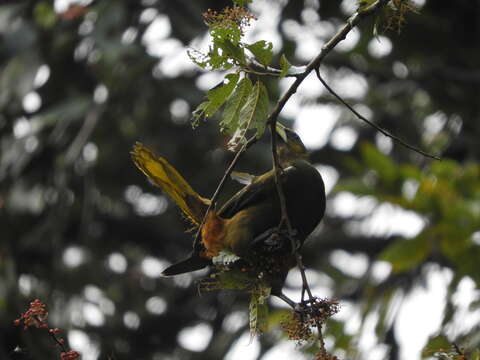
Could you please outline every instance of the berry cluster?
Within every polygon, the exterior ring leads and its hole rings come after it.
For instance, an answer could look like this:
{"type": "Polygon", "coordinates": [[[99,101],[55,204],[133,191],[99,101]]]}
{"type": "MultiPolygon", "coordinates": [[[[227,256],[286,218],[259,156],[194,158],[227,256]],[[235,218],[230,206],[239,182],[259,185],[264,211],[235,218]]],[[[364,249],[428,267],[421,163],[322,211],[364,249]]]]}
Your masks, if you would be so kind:
{"type": "Polygon", "coordinates": [[[289,339],[296,341],[300,344],[306,341],[312,340],[313,334],[312,328],[317,327],[317,324],[322,324],[329,318],[339,311],[339,305],[337,300],[320,299],[315,297],[312,301],[307,301],[300,304],[302,308],[298,311],[291,312],[281,323],[281,327],[289,339]]]}
{"type": "Polygon", "coordinates": [[[22,329],[26,330],[30,327],[41,328],[48,328],[47,320],[48,316],[48,312],[46,310],[46,305],[37,299],[30,303],[29,309],[24,313],[19,318],[14,321],[14,325],[19,326],[23,321],[24,328],[22,329]]]}
{"type": "Polygon", "coordinates": [[[48,332],[57,345],[61,348],[60,358],[62,360],[76,360],[80,358],[80,354],[78,352],[71,350],[67,350],[64,338],[58,336],[60,329],[56,328],[49,328],[47,321],[48,317],[48,313],[46,309],[46,305],[38,299],[36,299],[30,303],[28,310],[19,317],[18,319],[14,320],[14,325],[19,326],[23,324],[23,330],[27,330],[29,327],[42,328],[48,329],[48,332]]]}
{"type": "Polygon", "coordinates": [[[204,13],[202,15],[206,24],[210,27],[215,26],[219,26],[225,28],[227,28],[234,25],[241,29],[242,33],[244,28],[249,26],[251,21],[257,18],[244,7],[235,6],[233,7],[227,7],[220,11],[209,9],[204,13]]]}

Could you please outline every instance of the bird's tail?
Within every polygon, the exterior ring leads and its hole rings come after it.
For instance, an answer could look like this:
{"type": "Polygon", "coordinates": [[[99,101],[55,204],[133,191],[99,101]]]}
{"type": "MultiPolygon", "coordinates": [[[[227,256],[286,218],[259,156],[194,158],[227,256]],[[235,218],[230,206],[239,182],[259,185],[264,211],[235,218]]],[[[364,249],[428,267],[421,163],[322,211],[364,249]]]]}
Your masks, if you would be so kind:
{"type": "Polygon", "coordinates": [[[188,258],[184,260],[172,265],[167,268],[162,272],[162,276],[168,277],[190,272],[202,269],[211,264],[211,260],[200,256],[194,252],[188,258]]]}
{"type": "Polygon", "coordinates": [[[209,204],[210,200],[202,197],[196,192],[166,159],[158,156],[151,150],[142,144],[137,142],[134,146],[131,155],[132,159],[135,164],[147,177],[152,183],[159,187],[170,196],[173,201],[177,204],[184,214],[194,225],[199,226],[209,204]]]}

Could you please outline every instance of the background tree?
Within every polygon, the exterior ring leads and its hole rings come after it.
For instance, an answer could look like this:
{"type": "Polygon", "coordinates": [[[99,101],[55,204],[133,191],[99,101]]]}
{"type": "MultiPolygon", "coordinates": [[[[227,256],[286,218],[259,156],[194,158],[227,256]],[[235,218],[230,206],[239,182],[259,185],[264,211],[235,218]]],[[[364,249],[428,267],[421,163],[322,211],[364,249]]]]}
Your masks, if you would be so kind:
{"type": "MultiPolygon", "coordinates": [[[[187,58],[185,47],[202,48],[206,30],[200,14],[208,8],[221,9],[230,2],[208,1],[79,2],[71,7],[63,1],[19,1],[0,6],[2,40],[0,83],[0,225],[2,237],[0,248],[0,357],[45,359],[55,351],[47,337],[13,328],[12,322],[33,298],[39,297],[49,306],[51,323],[68,331],[70,343],[87,358],[145,359],[149,358],[222,359],[248,329],[245,294],[226,292],[197,296],[193,275],[186,275],[172,281],[157,278],[163,266],[187,254],[191,241],[177,210],[142,177],[127,157],[134,140],[142,140],[170,160],[201,193],[211,195],[230,158],[216,124],[209,122],[192,132],[189,112],[202,101],[204,91],[218,83],[222,77],[199,71],[187,58]],[[26,349],[27,354],[11,354],[17,344],[26,349]]],[[[312,150],[312,158],[336,189],[330,192],[327,217],[304,248],[304,261],[317,295],[339,298],[343,308],[327,327],[327,345],[341,358],[408,358],[408,333],[423,326],[434,339],[425,352],[426,357],[456,341],[466,352],[479,348],[478,305],[480,231],[479,120],[479,29],[480,1],[415,1],[421,14],[408,16],[400,34],[390,30],[373,37],[374,19],[367,20],[326,58],[321,70],[331,87],[372,121],[413,144],[442,155],[442,162],[434,162],[402,147],[360,122],[310,76],[282,114],[281,121],[295,126],[312,150]],[[438,296],[428,300],[426,310],[438,309],[438,315],[428,320],[417,315],[422,303],[412,303],[423,286],[438,296]],[[412,313],[419,318],[415,326],[404,321],[412,313]]],[[[356,9],[356,1],[254,1],[252,11],[260,17],[250,36],[271,40],[278,54],[284,53],[293,65],[304,65],[356,9]]],[[[282,311],[272,312],[272,330],[248,348],[240,341],[242,352],[256,352],[251,358],[267,358],[273,349],[283,345],[276,325],[282,311]]],[[[240,163],[239,169],[259,174],[271,166],[267,142],[252,147],[240,163]]],[[[278,97],[290,80],[269,84],[270,93],[278,97]]],[[[286,285],[298,295],[298,274],[292,273],[286,285]]]]}

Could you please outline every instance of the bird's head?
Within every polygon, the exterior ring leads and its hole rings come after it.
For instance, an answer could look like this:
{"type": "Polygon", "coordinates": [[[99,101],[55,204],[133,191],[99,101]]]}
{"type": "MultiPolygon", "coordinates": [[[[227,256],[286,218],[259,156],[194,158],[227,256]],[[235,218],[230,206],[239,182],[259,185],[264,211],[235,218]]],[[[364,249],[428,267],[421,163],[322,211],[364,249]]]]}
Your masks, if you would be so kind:
{"type": "Polygon", "coordinates": [[[284,126],[279,123],[276,124],[277,142],[277,151],[280,164],[284,167],[289,165],[292,161],[296,160],[307,159],[308,155],[307,150],[305,146],[298,135],[293,130],[288,128],[284,126]]]}

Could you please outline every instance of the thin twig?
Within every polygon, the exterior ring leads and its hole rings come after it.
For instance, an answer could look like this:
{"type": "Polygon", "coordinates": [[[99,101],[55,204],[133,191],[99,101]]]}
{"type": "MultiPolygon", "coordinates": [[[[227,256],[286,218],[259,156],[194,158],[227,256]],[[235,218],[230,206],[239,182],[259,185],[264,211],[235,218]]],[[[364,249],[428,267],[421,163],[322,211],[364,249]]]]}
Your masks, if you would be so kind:
{"type": "MultiPolygon", "coordinates": [[[[279,176],[283,170],[279,164],[278,155],[276,149],[276,125],[275,121],[270,122],[271,139],[271,143],[272,159],[274,170],[274,176],[276,188],[278,193],[280,202],[281,210],[281,218],[279,226],[280,229],[285,223],[289,235],[293,234],[293,230],[287,213],[285,196],[283,192],[279,177],[279,176]]],[[[296,250],[297,246],[293,240],[291,244],[292,248],[292,253],[296,250]]]]}
{"type": "MultiPolygon", "coordinates": [[[[280,77],[282,70],[269,66],[262,65],[254,58],[248,58],[248,66],[245,70],[250,73],[264,76],[266,75],[280,77]]],[[[294,67],[297,71],[293,73],[292,72],[285,74],[285,77],[297,77],[302,75],[305,71],[306,67],[294,67]]]]}
{"type": "Polygon", "coordinates": [[[61,349],[62,352],[67,352],[68,350],[65,346],[63,342],[58,339],[55,333],[51,332],[49,332],[49,334],[55,342],[61,349]]]}
{"type": "Polygon", "coordinates": [[[284,294],[282,293],[274,295],[276,296],[283,301],[288,305],[295,311],[298,310],[299,307],[298,306],[299,304],[292,300],[284,294]]]}
{"type": "MultiPolygon", "coordinates": [[[[281,220],[279,226],[279,230],[284,225],[286,226],[292,249],[292,253],[295,257],[296,263],[300,271],[302,280],[302,302],[303,304],[305,291],[307,292],[310,301],[313,305],[314,298],[307,280],[305,272],[305,268],[300,254],[299,255],[298,246],[294,234],[294,230],[291,225],[286,205],[285,196],[279,177],[283,169],[281,167],[278,160],[278,155],[276,149],[276,122],[272,121],[270,124],[271,138],[271,148],[274,167],[274,174],[276,187],[280,202],[281,212],[281,220]]],[[[315,318],[316,326],[318,330],[318,338],[322,353],[326,354],[325,344],[322,333],[322,324],[315,318]]]]}
{"type": "Polygon", "coordinates": [[[69,164],[77,159],[81,151],[93,132],[97,124],[101,114],[105,108],[104,106],[94,105],[87,113],[85,117],[84,121],[80,130],[71,144],[68,149],[65,156],[65,163],[69,164]]]}
{"type": "Polygon", "coordinates": [[[320,74],[319,68],[316,68],[315,70],[318,79],[329,92],[339,101],[344,105],[359,119],[365,122],[372,127],[384,135],[390,138],[399,143],[403,146],[426,157],[432,158],[438,160],[442,160],[439,157],[426,152],[410,144],[398,137],[394,135],[389,133],[388,131],[377,125],[363,116],[358,112],[340,96],[327,84],[320,74]]]}
{"type": "MultiPolygon", "coordinates": [[[[68,351],[65,346],[64,342],[59,339],[56,334],[55,331],[50,331],[53,329],[48,329],[48,332],[50,336],[59,347],[61,348],[62,352],[66,352],[68,351]]],[[[39,316],[34,316],[34,317],[39,324],[46,324],[46,321],[41,319],[39,316]]]]}
{"type": "Polygon", "coordinates": [[[346,24],[325,44],[323,46],[320,52],[306,67],[304,72],[298,75],[293,83],[279,101],[270,115],[267,120],[267,123],[275,122],[278,116],[289,99],[296,91],[299,86],[303,81],[311,72],[313,70],[319,67],[324,58],[328,55],[339,42],[345,39],[348,33],[359,23],[361,19],[375,13],[378,9],[387,4],[389,0],[377,0],[375,3],[361,10],[359,10],[352,16],[348,19],[346,24]]]}
{"type": "Polygon", "coordinates": [[[205,213],[196,233],[193,244],[193,250],[200,250],[200,240],[201,230],[205,223],[207,218],[208,214],[215,205],[215,203],[229,176],[234,169],[240,157],[250,146],[254,144],[258,140],[255,135],[248,140],[236,154],[229,166],[225,172],[210,201],[210,203],[205,213]]]}

